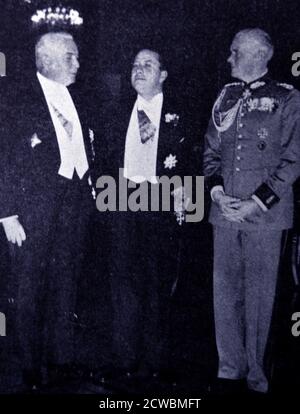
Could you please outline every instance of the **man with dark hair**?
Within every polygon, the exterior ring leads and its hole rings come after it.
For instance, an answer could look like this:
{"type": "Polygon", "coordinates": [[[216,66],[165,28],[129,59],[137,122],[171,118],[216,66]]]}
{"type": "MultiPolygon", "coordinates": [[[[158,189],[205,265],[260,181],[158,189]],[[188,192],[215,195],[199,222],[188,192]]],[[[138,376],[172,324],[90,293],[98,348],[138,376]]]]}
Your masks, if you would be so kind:
{"type": "Polygon", "coordinates": [[[24,87],[18,85],[12,91],[11,103],[8,107],[11,119],[7,119],[3,139],[10,139],[9,153],[5,160],[5,179],[1,184],[1,192],[6,201],[2,208],[2,220],[7,239],[11,243],[12,257],[12,278],[15,289],[14,293],[16,312],[16,337],[15,349],[17,349],[23,374],[23,381],[28,385],[37,385],[41,380],[43,369],[51,366],[60,367],[72,364],[74,359],[73,340],[73,327],[76,320],[75,308],[77,280],[84,250],[84,241],[93,201],[90,171],[94,156],[93,151],[93,131],[89,129],[85,119],[79,116],[79,102],[76,94],[71,95],[68,88],[74,83],[79,66],[77,46],[72,36],[64,32],[44,34],[38,41],[35,48],[37,73],[24,87]]]}
{"type": "Polygon", "coordinates": [[[113,330],[113,363],[117,372],[146,378],[148,382],[153,375],[167,367],[168,353],[167,343],[170,306],[172,294],[175,288],[178,273],[180,241],[183,224],[181,219],[174,210],[168,211],[151,211],[151,188],[158,187],[158,177],[165,176],[183,175],[186,161],[185,152],[188,145],[188,138],[185,133],[184,118],[172,99],[162,92],[168,73],[161,65],[160,55],[153,50],[143,49],[136,55],[131,72],[131,83],[137,95],[135,100],[123,100],[120,105],[109,110],[109,121],[104,125],[107,156],[101,163],[101,169],[108,175],[124,181],[128,187],[128,196],[125,202],[133,198],[133,190],[141,189],[148,185],[149,194],[147,210],[142,208],[135,211],[119,211],[110,213],[112,225],[112,252],[110,277],[114,315],[113,330]]]}
{"type": "Polygon", "coordinates": [[[204,155],[204,172],[211,190],[212,204],[209,217],[214,229],[214,305],[216,336],[219,359],[218,378],[228,380],[246,379],[250,390],[266,393],[269,385],[264,365],[264,357],[271,321],[279,263],[282,232],[292,226],[293,212],[293,197],[292,184],[300,174],[300,93],[291,86],[277,82],[268,77],[268,63],[274,53],[269,35],[260,29],[247,29],[241,31],[234,37],[228,61],[231,65],[232,76],[240,81],[225,86],[215,102],[206,136],[206,147],[204,155]]]}

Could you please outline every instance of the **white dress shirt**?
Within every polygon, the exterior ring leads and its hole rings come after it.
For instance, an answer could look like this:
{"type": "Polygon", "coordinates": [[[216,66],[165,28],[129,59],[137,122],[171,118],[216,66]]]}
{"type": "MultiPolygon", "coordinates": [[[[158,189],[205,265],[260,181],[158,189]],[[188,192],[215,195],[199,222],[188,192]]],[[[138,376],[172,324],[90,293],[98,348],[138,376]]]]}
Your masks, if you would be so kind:
{"type": "Polygon", "coordinates": [[[150,101],[146,101],[139,94],[133,108],[126,136],[124,163],[124,177],[138,183],[146,181],[157,184],[156,173],[157,151],[162,107],[163,101],[163,93],[158,93],[150,101]],[[150,140],[143,144],[141,141],[138,119],[137,110],[143,110],[146,114],[156,129],[154,139],[150,140]]]}
{"type": "Polygon", "coordinates": [[[37,76],[43,90],[55,130],[59,147],[61,162],[58,174],[68,179],[72,179],[75,170],[81,180],[82,178],[89,167],[85,149],[81,125],[79,119],[76,109],[67,87],[59,83],[45,77],[38,72],[37,76]],[[53,106],[62,114],[64,118],[72,123],[72,136],[70,137],[67,133],[55,111],[53,106]]]}
{"type": "MultiPolygon", "coordinates": [[[[89,167],[85,150],[81,126],[75,106],[67,88],[63,85],[49,79],[37,72],[37,77],[40,83],[44,93],[56,133],[60,153],[61,163],[58,173],[68,179],[72,179],[74,171],[75,170],[81,179],[89,167]],[[71,140],[54,111],[52,105],[59,110],[60,113],[71,122],[73,127],[72,137],[71,140]]],[[[0,223],[4,222],[18,216],[16,215],[11,216],[0,219],[0,223]]]]}

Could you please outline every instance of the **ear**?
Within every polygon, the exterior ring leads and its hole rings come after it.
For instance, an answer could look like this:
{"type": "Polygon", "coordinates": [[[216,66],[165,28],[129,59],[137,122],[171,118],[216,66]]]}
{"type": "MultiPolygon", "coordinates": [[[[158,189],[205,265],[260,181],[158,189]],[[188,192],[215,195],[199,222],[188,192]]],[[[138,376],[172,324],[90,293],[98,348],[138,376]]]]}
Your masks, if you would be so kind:
{"type": "Polygon", "coordinates": [[[267,59],[267,52],[264,50],[261,49],[257,51],[256,56],[257,59],[263,61],[267,59]]]}
{"type": "Polygon", "coordinates": [[[160,82],[161,84],[167,79],[168,73],[166,70],[162,70],[164,71],[161,71],[160,78],[160,82]]]}
{"type": "Polygon", "coordinates": [[[49,68],[53,64],[53,60],[51,56],[47,54],[44,54],[43,57],[43,62],[45,66],[49,68]]]}

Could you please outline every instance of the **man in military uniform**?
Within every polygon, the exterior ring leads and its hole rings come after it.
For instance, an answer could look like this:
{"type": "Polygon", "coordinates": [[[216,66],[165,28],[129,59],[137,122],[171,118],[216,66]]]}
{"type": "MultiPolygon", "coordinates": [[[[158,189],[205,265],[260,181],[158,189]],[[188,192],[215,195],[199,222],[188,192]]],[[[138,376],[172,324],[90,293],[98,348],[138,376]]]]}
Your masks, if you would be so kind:
{"type": "MultiPolygon", "coordinates": [[[[264,393],[268,391],[268,384],[263,361],[271,321],[276,285],[281,243],[282,231],[292,226],[293,210],[293,199],[292,184],[300,174],[300,93],[289,85],[277,83],[269,78],[267,65],[273,54],[273,48],[269,35],[260,29],[245,29],[236,34],[231,45],[231,54],[228,60],[232,69],[232,76],[240,81],[225,86],[214,104],[212,115],[206,136],[206,146],[204,154],[204,171],[213,201],[210,213],[210,220],[214,228],[214,307],[217,345],[219,357],[218,377],[227,380],[247,379],[248,389],[264,393]]],[[[234,384],[238,381],[226,381],[234,384]]]]}

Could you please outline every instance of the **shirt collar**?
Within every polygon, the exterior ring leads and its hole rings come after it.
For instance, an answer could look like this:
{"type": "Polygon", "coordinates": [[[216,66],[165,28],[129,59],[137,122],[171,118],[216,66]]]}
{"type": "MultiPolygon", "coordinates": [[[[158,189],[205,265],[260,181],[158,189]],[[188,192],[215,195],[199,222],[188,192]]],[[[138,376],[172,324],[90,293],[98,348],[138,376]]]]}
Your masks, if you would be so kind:
{"type": "Polygon", "coordinates": [[[43,75],[39,72],[37,72],[37,76],[39,81],[42,86],[42,88],[47,90],[48,91],[53,91],[54,89],[59,90],[57,89],[63,90],[68,89],[64,85],[48,78],[43,75]]]}
{"type": "Polygon", "coordinates": [[[161,108],[163,100],[163,93],[161,92],[157,94],[149,101],[145,100],[141,95],[138,95],[137,100],[137,105],[139,110],[157,111],[160,107],[161,108]]]}

